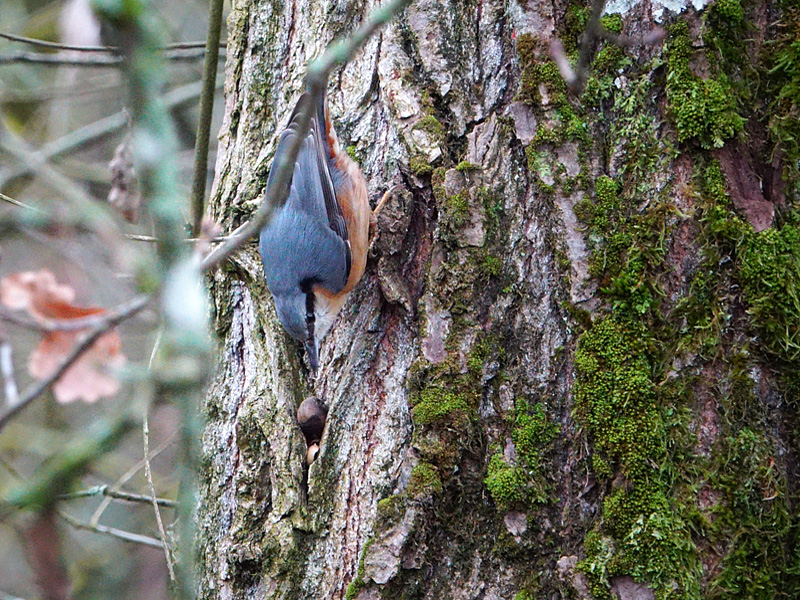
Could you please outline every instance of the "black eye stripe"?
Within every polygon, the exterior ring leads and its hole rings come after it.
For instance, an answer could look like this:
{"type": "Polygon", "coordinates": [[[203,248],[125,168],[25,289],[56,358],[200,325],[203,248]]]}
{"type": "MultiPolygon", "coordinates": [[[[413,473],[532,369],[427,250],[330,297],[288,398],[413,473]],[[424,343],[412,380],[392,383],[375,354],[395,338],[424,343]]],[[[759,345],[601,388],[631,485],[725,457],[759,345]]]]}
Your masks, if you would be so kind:
{"type": "Polygon", "coordinates": [[[314,296],[313,292],[309,291],[306,294],[306,322],[308,339],[313,340],[314,336],[315,313],[314,310],[314,296]]]}

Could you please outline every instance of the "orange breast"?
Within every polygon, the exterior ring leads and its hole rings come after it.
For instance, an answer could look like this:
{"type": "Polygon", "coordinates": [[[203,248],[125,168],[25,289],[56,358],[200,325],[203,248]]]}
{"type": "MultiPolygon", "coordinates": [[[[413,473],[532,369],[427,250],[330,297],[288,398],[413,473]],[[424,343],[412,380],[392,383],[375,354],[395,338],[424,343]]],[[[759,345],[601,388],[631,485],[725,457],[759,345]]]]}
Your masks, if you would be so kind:
{"type": "MultiPolygon", "coordinates": [[[[351,249],[352,262],[349,277],[340,295],[345,296],[357,285],[364,273],[369,245],[370,226],[374,224],[375,218],[369,204],[366,183],[360,168],[340,146],[338,138],[330,120],[326,106],[326,116],[325,133],[333,164],[344,176],[336,197],[346,222],[351,249]]],[[[325,293],[327,297],[333,299],[331,294],[325,293]]]]}

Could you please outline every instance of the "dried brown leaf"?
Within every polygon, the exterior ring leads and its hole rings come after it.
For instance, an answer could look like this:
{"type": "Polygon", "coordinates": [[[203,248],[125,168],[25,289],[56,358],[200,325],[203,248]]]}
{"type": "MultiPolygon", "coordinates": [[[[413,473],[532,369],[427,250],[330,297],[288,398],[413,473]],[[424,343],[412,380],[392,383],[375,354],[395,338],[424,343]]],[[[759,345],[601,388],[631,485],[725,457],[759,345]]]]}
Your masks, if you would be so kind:
{"type": "MultiPolygon", "coordinates": [[[[25,272],[9,275],[0,281],[0,302],[13,309],[27,310],[32,317],[56,323],[94,315],[101,315],[106,311],[96,307],[83,307],[72,305],[76,292],[68,285],[59,285],[51,271],[43,270],[36,272],[25,272]]],[[[120,382],[107,372],[124,364],[126,359],[121,350],[121,339],[116,330],[112,330],[102,336],[76,360],[54,384],[53,389],[57,401],[64,403],[80,400],[93,402],[102,397],[112,396],[119,391],[120,382]]],[[[29,361],[29,371],[32,377],[42,380],[52,375],[69,355],[78,340],[88,328],[47,332],[31,354],[29,361]]]]}

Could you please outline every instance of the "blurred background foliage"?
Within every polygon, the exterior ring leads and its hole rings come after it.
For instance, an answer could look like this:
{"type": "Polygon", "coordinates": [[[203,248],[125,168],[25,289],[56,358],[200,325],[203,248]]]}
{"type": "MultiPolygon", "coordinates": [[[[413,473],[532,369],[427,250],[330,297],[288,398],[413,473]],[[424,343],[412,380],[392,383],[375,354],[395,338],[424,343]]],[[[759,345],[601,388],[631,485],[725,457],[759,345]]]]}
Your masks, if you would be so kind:
{"type": "MultiPolygon", "coordinates": [[[[16,272],[48,269],[77,292],[76,305],[111,307],[131,298],[154,259],[153,244],[135,238],[153,234],[145,212],[137,224],[128,223],[107,204],[113,181],[109,164],[127,132],[122,79],[112,53],[58,50],[0,38],[0,193],[8,197],[0,202],[0,278],[16,272]],[[75,185],[89,202],[76,202],[62,178],[75,185]],[[48,219],[29,218],[34,213],[10,202],[8,198],[44,212],[48,219]],[[82,61],[79,66],[43,60],[82,61]]],[[[146,368],[158,336],[155,314],[145,312],[120,327],[128,374],[117,397],[92,403],[57,404],[48,392],[0,433],[0,495],[16,486],[98,420],[137,400],[136,369],[146,368]]],[[[61,517],[58,522],[64,559],[76,599],[155,599],[167,597],[168,575],[164,549],[121,540],[96,529],[79,529],[61,517]]],[[[89,0],[3,0],[0,16],[0,32],[74,46],[112,45],[91,14],[89,0]]],[[[186,223],[190,222],[189,203],[203,56],[201,45],[170,50],[164,100],[169,104],[180,141],[181,190],[186,199],[186,223]]],[[[26,541],[32,514],[18,513],[0,522],[0,598],[41,598],[26,541]]],[[[152,505],[91,496],[61,501],[57,509],[76,522],[110,527],[155,539],[160,537],[152,505]]],[[[106,485],[149,496],[143,461],[143,437],[135,431],[114,452],[95,462],[74,490],[106,485]]],[[[149,420],[153,480],[158,497],[174,499],[178,488],[175,474],[177,413],[169,406],[152,407],[149,420]]],[[[163,0],[148,4],[153,17],[161,22],[171,43],[205,42],[208,5],[197,0],[163,0]]],[[[0,322],[0,337],[12,345],[16,381],[22,391],[31,384],[26,361],[38,338],[37,333],[0,322]]],[[[216,136],[221,120],[221,51],[207,186],[209,191],[216,157],[216,136]]],[[[165,506],[161,511],[169,538],[174,510],[165,506]]]]}

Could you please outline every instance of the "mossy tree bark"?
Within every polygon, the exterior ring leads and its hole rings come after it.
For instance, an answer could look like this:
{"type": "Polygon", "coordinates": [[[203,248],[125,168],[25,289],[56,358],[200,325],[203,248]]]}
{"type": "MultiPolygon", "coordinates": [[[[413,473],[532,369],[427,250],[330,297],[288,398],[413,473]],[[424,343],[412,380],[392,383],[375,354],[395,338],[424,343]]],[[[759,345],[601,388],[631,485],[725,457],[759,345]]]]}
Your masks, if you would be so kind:
{"type": "MultiPolygon", "coordinates": [[[[720,0],[702,10],[644,2],[602,20],[605,28],[634,38],[630,47],[598,42],[585,94],[569,95],[546,51],[554,36],[573,54],[590,12],[584,3],[501,0],[418,0],[331,79],[328,96],[341,141],[363,166],[373,200],[396,187],[380,219],[368,270],[321,349],[321,372],[312,385],[296,346],[277,323],[254,245],[241,252],[210,280],[221,359],[208,398],[200,526],[203,598],[602,598],[797,597],[798,587],[796,423],[800,245],[795,209],[797,172],[798,9],[794,2],[720,0]],[[330,405],[330,415],[319,459],[304,473],[305,443],[293,416],[301,400],[313,393],[330,405]],[[634,43],[657,23],[669,30],[664,46],[634,43]]],[[[277,134],[300,91],[305,63],[362,19],[373,3],[355,0],[235,2],[229,22],[226,111],[211,212],[230,231],[260,203],[277,134]]]]}

